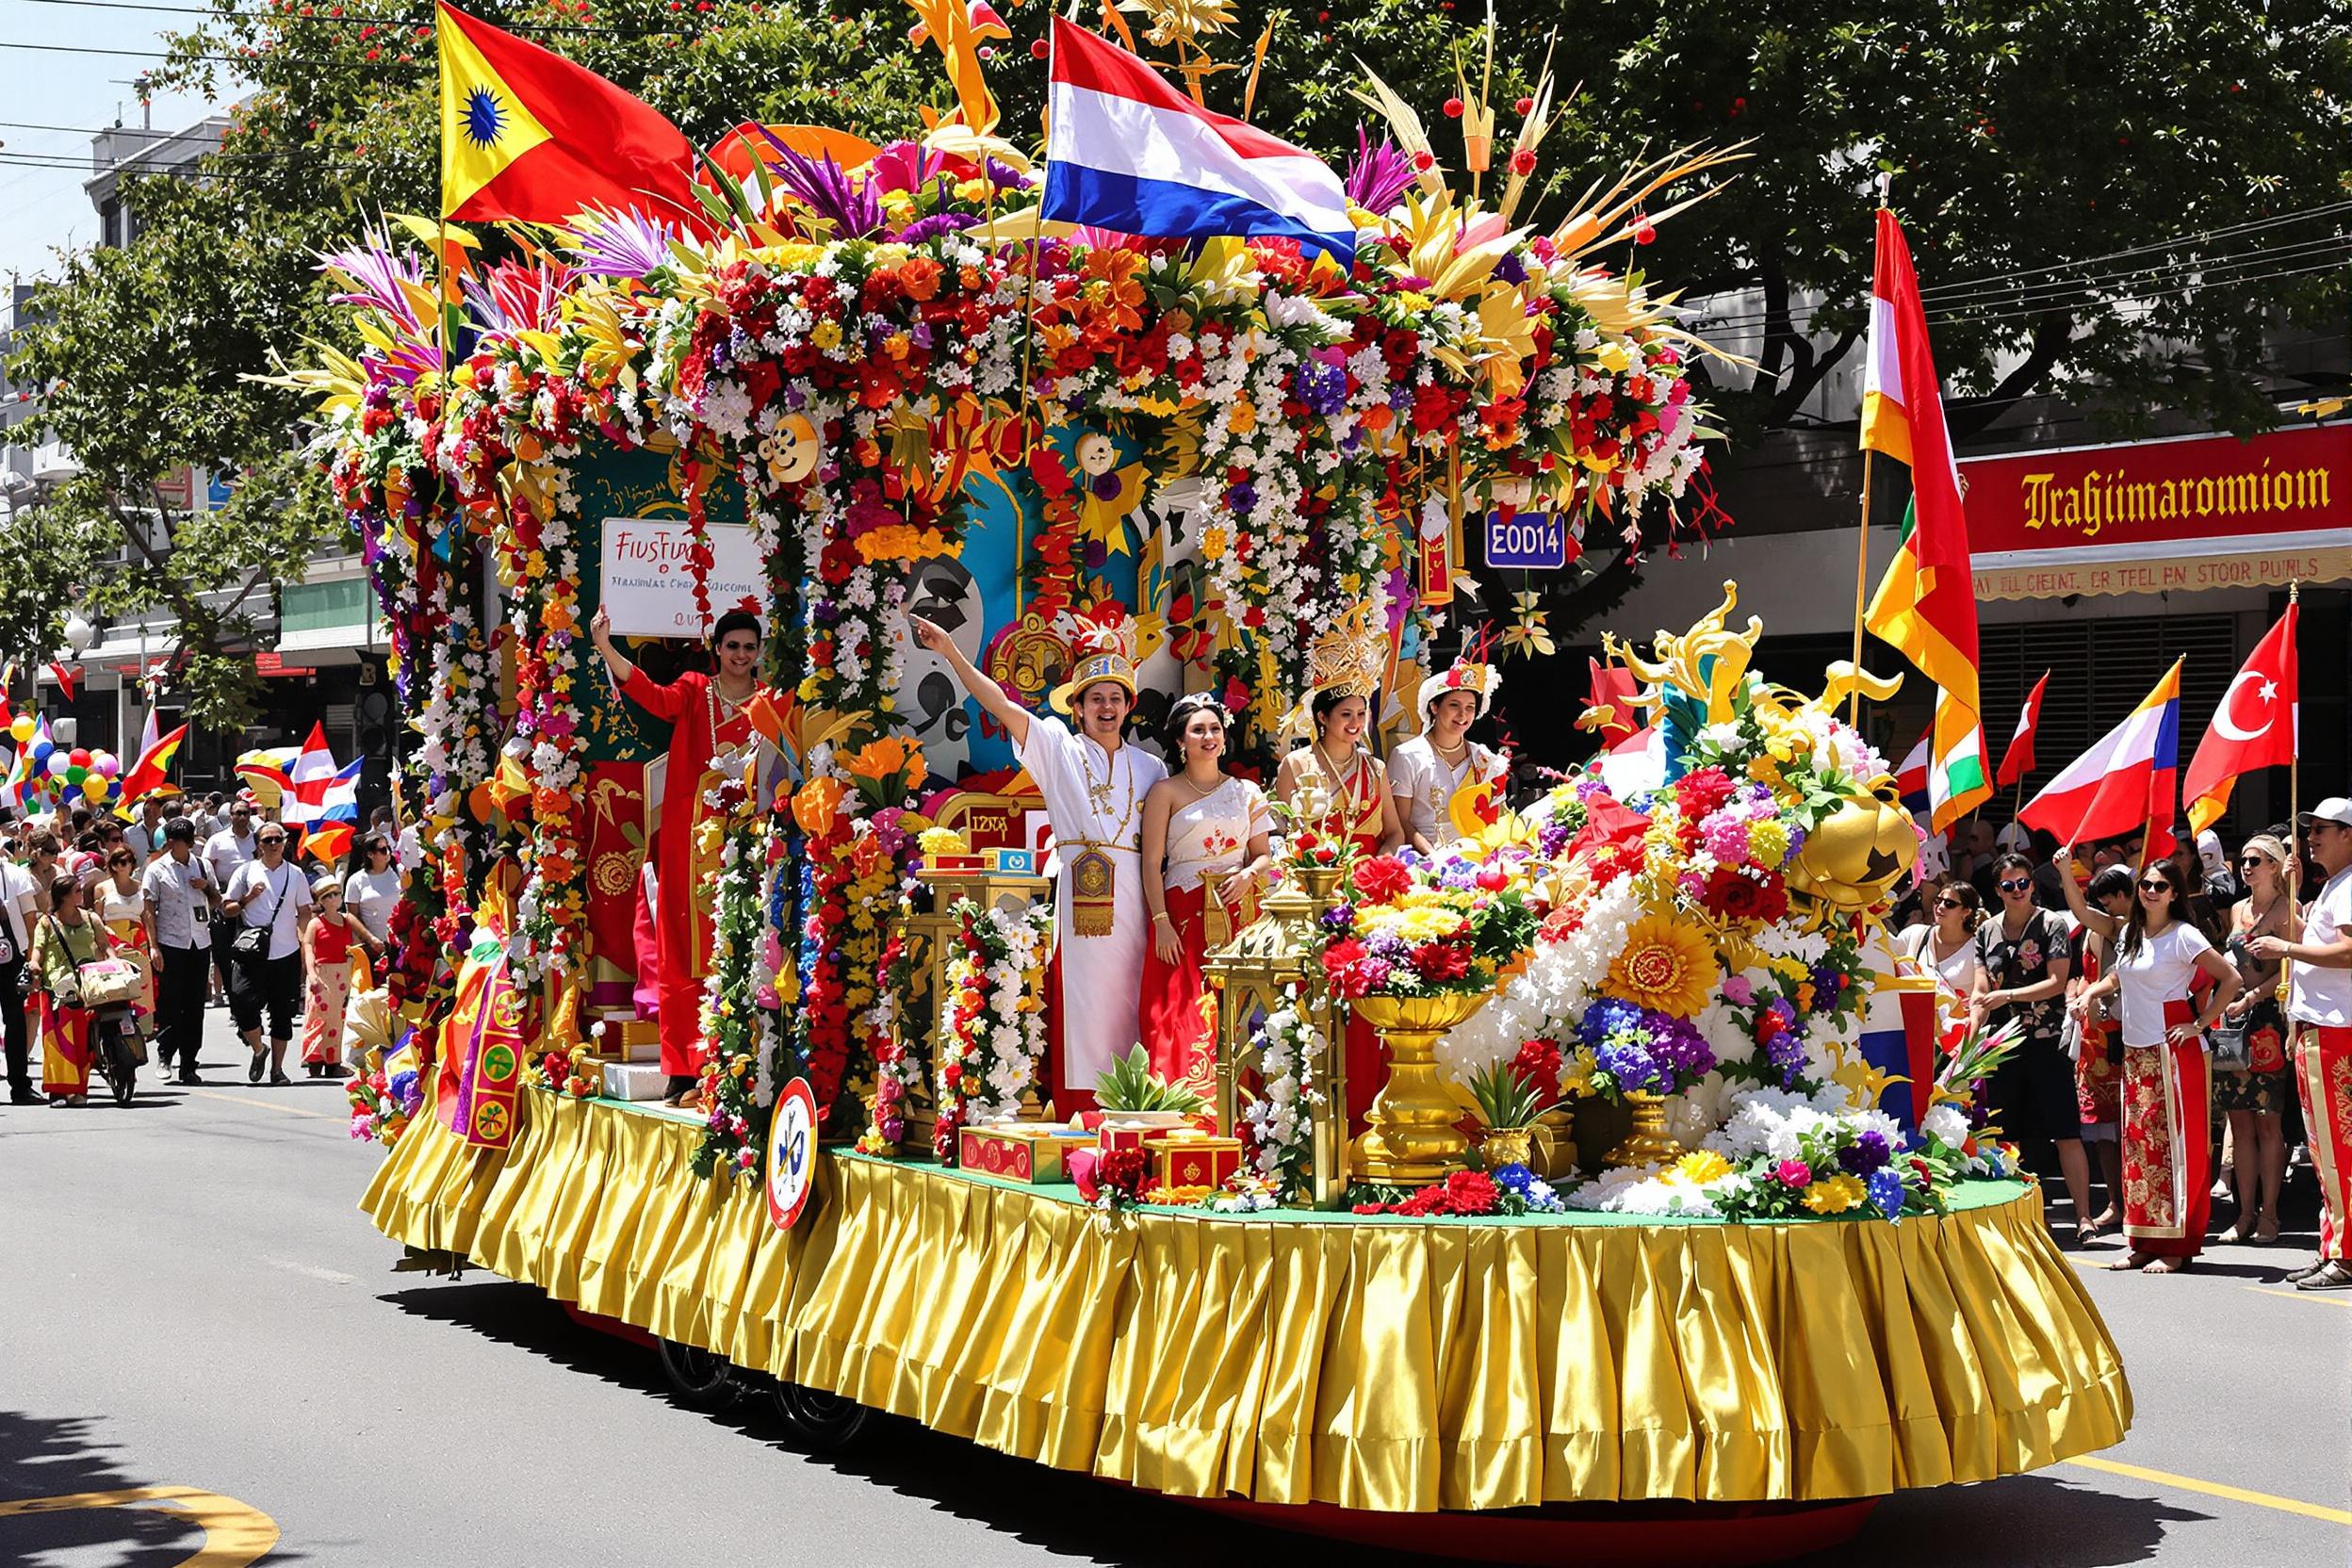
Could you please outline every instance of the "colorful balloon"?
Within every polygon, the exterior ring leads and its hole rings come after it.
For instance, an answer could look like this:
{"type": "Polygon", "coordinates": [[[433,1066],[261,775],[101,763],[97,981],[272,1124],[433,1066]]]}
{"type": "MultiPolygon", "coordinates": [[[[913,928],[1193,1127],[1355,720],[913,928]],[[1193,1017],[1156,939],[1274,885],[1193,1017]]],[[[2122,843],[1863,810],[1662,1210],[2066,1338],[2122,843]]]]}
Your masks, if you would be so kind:
{"type": "Polygon", "coordinates": [[[77,788],[81,786],[87,776],[90,776],[87,768],[81,765],[74,764],[70,762],[63,772],[63,776],[68,786],[77,788]]]}
{"type": "Polygon", "coordinates": [[[19,744],[31,741],[36,731],[37,726],[35,718],[29,714],[19,713],[13,718],[9,733],[19,744]]]}
{"type": "Polygon", "coordinates": [[[76,767],[87,768],[91,760],[91,755],[87,749],[76,747],[70,752],[70,762],[76,767]]]}
{"type": "Polygon", "coordinates": [[[52,748],[40,764],[50,777],[62,777],[72,765],[67,754],[52,748]]]}
{"type": "Polygon", "coordinates": [[[109,752],[100,750],[92,753],[91,766],[93,770],[110,779],[119,776],[121,766],[119,760],[109,752]]]}
{"type": "Polygon", "coordinates": [[[81,782],[82,794],[94,805],[104,803],[112,781],[97,774],[89,774],[81,782]]]}

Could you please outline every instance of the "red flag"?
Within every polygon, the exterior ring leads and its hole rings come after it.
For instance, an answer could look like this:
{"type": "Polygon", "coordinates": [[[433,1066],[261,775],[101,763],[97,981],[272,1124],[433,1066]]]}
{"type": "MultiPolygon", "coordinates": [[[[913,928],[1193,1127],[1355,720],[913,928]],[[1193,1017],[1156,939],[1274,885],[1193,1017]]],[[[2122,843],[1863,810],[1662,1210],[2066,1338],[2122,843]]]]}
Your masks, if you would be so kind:
{"type": "Polygon", "coordinates": [[[79,673],[72,663],[65,662],[53,662],[47,666],[60,688],[64,700],[71,702],[75,700],[79,673]]]}
{"type": "Polygon", "coordinates": [[[690,188],[694,152],[679,128],[655,109],[595,73],[443,3],[437,8],[442,113],[442,215],[449,219],[559,222],[591,206],[646,211],[699,225],[703,210],[690,188]]]}
{"type": "Polygon", "coordinates": [[[1588,658],[1591,693],[1585,711],[1578,721],[1578,727],[1596,730],[1605,748],[1612,748],[1641,728],[1644,715],[1632,704],[1639,692],[1639,683],[1631,669],[1613,664],[1604,667],[1598,661],[1588,658]]]}
{"type": "Polygon", "coordinates": [[[2035,767],[2034,741],[2050,672],[2046,671],[2027,698],[2016,731],[2000,763],[1996,782],[1999,787],[2007,788],[2017,784],[2035,767]]]}
{"type": "Polygon", "coordinates": [[[2182,785],[2192,833],[2202,831],[2225,813],[2237,776],[2264,767],[2288,765],[2294,760],[2299,731],[2299,676],[2296,647],[2297,607],[2291,600],[2281,619],[2260,643],[2224,694],[2208,728],[2189,764],[2182,785]]]}
{"type": "MultiPolygon", "coordinates": [[[[123,802],[126,806],[167,782],[170,764],[188,733],[188,725],[183,724],[166,736],[143,736],[141,752],[131,770],[122,776],[122,792],[123,802]]],[[[152,709],[147,723],[151,732],[156,727],[152,709]]]]}

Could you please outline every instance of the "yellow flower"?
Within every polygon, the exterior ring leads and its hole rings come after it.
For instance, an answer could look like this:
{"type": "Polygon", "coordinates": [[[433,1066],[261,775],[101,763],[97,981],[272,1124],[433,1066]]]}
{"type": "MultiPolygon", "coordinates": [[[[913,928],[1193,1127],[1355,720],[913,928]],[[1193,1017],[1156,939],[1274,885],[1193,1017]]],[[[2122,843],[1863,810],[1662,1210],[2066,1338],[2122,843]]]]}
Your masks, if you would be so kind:
{"type": "Polygon", "coordinates": [[[1609,967],[1607,993],[1676,1017],[1692,1017],[1705,1007],[1714,992],[1717,957],[1706,938],[1693,928],[1655,914],[1642,919],[1629,931],[1625,946],[1609,967]]]}
{"type": "Polygon", "coordinates": [[[1667,1173],[1668,1179],[1696,1185],[1718,1180],[1730,1174],[1733,1168],[1727,1159],[1714,1151],[1699,1150],[1686,1154],[1673,1165],[1667,1173]]]}
{"type": "Polygon", "coordinates": [[[830,350],[838,346],[841,340],[841,330],[838,323],[828,318],[819,320],[812,328],[809,335],[810,342],[821,351],[830,350]]]}
{"type": "Polygon", "coordinates": [[[963,834],[954,829],[942,827],[933,827],[923,831],[918,837],[918,844],[923,854],[927,857],[968,854],[970,845],[963,834]]]}
{"type": "Polygon", "coordinates": [[[1867,1201],[1867,1190],[1862,1181],[1854,1175],[1841,1173],[1835,1176],[1815,1181],[1806,1190],[1805,1200],[1805,1208],[1814,1214],[1828,1215],[1842,1213],[1860,1206],[1867,1201]]]}
{"type": "Polygon", "coordinates": [[[1203,559],[1213,561],[1222,559],[1227,551],[1229,541],[1225,531],[1220,528],[1211,528],[1203,531],[1200,541],[1200,550],[1203,559]]]}
{"type": "Polygon", "coordinates": [[[1789,840],[1785,825],[1776,819],[1751,822],[1749,828],[1749,846],[1751,855],[1757,862],[1768,867],[1776,866],[1788,853],[1789,840]]]}

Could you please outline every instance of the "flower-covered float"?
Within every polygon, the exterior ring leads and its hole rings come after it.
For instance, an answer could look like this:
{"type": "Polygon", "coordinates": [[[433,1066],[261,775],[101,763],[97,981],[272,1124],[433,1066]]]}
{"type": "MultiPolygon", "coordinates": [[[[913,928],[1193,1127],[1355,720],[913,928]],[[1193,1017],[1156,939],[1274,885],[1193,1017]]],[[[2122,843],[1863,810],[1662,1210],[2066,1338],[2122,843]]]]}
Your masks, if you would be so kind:
{"type": "MultiPolygon", "coordinates": [[[[1493,203],[1449,188],[1398,104],[1348,172],[1358,244],[1348,266],[1276,240],[1174,243],[1041,225],[1022,150],[949,121],[923,142],[874,148],[777,127],[697,230],[612,212],[497,242],[420,224],[327,259],[365,347],[297,375],[326,396],[321,449],[392,627],[411,874],[353,1133],[389,1145],[364,1207],[386,1235],[652,1334],[711,1392],[765,1377],[803,1430],[838,1434],[880,1409],[1045,1463],[1348,1533],[1444,1510],[1458,1552],[1463,1514],[1657,1498],[1741,1511],[1740,1551],[1759,1555],[1831,1539],[1887,1491],[2010,1475],[2119,1441],[2131,1413],[2121,1364],[1969,1090],[2003,1041],[1932,1038],[1873,919],[1916,850],[1878,757],[1833,710],[1868,678],[1847,669],[1809,699],[1760,680],[1725,614],[1622,662],[1638,678],[1656,765],[1595,767],[1515,808],[1482,788],[1454,801],[1462,839],[1441,855],[1357,857],[1293,832],[1262,913],[1217,950],[1217,1096],[1199,1107],[1131,1081],[1098,1126],[1054,1127],[1040,1113],[1053,930],[1012,751],[906,639],[910,610],[956,629],[990,677],[1032,703],[1062,678],[1072,622],[1127,622],[1152,703],[1209,688],[1264,737],[1298,694],[1309,629],[1366,603],[1386,620],[1401,689],[1445,613],[1466,511],[1540,506],[1594,551],[1695,498],[1701,416],[1670,311],[1598,254],[1648,233],[1647,203],[1718,161],[1680,153],[1602,187],[1547,231],[1515,221],[1550,95],[1526,100],[1509,184],[1493,203]],[[644,720],[582,657],[619,523],[661,523],[698,627],[740,605],[768,625],[759,761],[697,795],[687,888],[709,924],[700,1103],[681,1113],[621,1097],[643,1031],[629,1013],[634,905],[659,788],[644,720]],[[1380,1031],[1390,1065],[1361,1137],[1336,1114],[1351,1019],[1380,1031]],[[445,346],[433,267],[463,288],[467,331],[445,346]]],[[[1530,608],[1507,645],[1544,645],[1530,608]]]]}

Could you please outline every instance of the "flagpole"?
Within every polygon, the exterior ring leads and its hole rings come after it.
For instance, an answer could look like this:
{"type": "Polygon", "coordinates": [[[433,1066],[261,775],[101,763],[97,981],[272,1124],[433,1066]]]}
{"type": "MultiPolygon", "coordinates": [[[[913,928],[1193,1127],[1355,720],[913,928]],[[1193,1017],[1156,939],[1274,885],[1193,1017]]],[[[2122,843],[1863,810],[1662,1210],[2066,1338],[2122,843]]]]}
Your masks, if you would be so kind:
{"type": "MultiPolygon", "coordinates": [[[[1868,598],[1868,545],[1872,489],[1872,467],[1873,449],[1865,446],[1861,484],[1860,523],[1858,533],[1852,661],[1858,676],[1862,667],[1864,630],[1868,598]]],[[[1860,690],[1858,684],[1849,694],[1848,727],[1858,730],[1860,690]]],[[[1878,180],[1879,209],[1888,205],[1892,174],[1882,171],[1878,180]]],[[[1931,773],[1935,758],[1931,740],[1931,773]]]]}
{"type": "MultiPolygon", "coordinates": [[[[2290,809],[2287,817],[2289,867],[2295,874],[2287,892],[2292,899],[2299,884],[2302,860],[2299,812],[2299,710],[2300,683],[2299,650],[2289,645],[2296,660],[2295,701],[2290,708],[2290,724],[2294,730],[2290,765],[2290,809]]],[[[2276,994],[2282,1004],[2289,1001],[2291,959],[2282,956],[2276,994]]],[[[2299,580],[2290,579],[2289,608],[2292,614],[2299,596],[2299,580]]]]}

